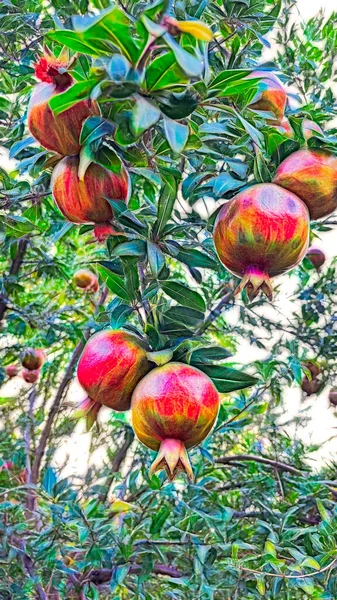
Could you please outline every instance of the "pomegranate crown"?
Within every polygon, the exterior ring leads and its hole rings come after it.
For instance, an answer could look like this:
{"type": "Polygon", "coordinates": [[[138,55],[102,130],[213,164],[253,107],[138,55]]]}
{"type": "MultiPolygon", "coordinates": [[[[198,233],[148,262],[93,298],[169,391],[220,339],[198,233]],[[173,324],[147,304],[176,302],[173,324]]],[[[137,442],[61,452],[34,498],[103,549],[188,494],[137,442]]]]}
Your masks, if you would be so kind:
{"type": "Polygon", "coordinates": [[[54,83],[64,88],[69,87],[72,82],[72,77],[67,71],[74,62],[75,58],[70,61],[68,52],[62,52],[59,57],[55,57],[45,46],[44,51],[44,55],[38,59],[34,66],[35,74],[40,81],[47,83],[54,83]]]}

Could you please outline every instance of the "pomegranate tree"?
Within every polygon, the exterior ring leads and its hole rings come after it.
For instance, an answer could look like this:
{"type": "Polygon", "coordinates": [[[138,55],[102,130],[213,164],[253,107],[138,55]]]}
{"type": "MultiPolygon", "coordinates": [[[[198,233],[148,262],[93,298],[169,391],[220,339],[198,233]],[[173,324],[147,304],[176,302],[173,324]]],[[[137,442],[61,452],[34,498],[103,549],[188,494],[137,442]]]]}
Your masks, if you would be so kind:
{"type": "Polygon", "coordinates": [[[24,368],[30,370],[34,371],[40,369],[46,360],[46,354],[44,350],[31,348],[26,348],[21,354],[21,363],[24,368]]]}
{"type": "Polygon", "coordinates": [[[281,82],[273,73],[268,71],[256,70],[251,73],[246,77],[247,79],[256,78],[261,78],[258,84],[258,90],[256,96],[249,105],[252,109],[259,111],[269,112],[273,113],[277,121],[281,121],[283,117],[287,99],[287,94],[281,82]]]}
{"type": "Polygon", "coordinates": [[[337,207],[337,158],[330,153],[316,150],[302,149],[291,154],[279,165],[274,178],[274,183],[292,192],[301,198],[307,206],[312,220],[321,219],[333,213],[337,207]]]}
{"type": "Polygon", "coordinates": [[[239,193],[229,202],[225,203],[219,213],[214,228],[214,241],[220,260],[229,271],[243,279],[236,291],[237,294],[245,288],[250,300],[254,299],[261,290],[271,301],[272,297],[272,289],[270,278],[282,274],[296,266],[303,258],[307,249],[309,236],[309,216],[306,206],[296,195],[273,184],[258,184],[239,193]]]}
{"type": "Polygon", "coordinates": [[[52,97],[65,91],[73,84],[73,78],[67,70],[69,60],[57,59],[47,51],[35,66],[36,77],[42,82],[36,85],[29,103],[27,121],[29,130],[35,139],[46,149],[65,156],[78,154],[80,150],[79,140],[83,121],[90,116],[100,114],[97,103],[88,99],[82,100],[56,116],[48,104],[52,97]]]}
{"type": "Polygon", "coordinates": [[[138,438],[146,447],[159,452],[151,467],[152,473],[162,468],[166,470],[168,477],[173,480],[179,471],[185,471],[189,477],[193,478],[192,470],[188,456],[187,450],[201,443],[209,434],[217,417],[219,406],[219,395],[213,383],[203,372],[189,365],[178,363],[169,363],[150,372],[137,386],[132,396],[132,424],[138,438]]]}
{"type": "Polygon", "coordinates": [[[318,270],[322,267],[325,262],[326,258],[324,252],[318,248],[310,247],[307,252],[306,256],[317,270],[318,270]]]}
{"type": "Polygon", "coordinates": [[[5,372],[8,378],[12,378],[18,375],[19,371],[19,366],[14,364],[10,364],[5,367],[5,372]]]}
{"type": "Polygon", "coordinates": [[[88,394],[89,398],[82,403],[81,409],[89,418],[90,425],[94,420],[102,404],[117,411],[124,411],[130,408],[132,392],[139,381],[148,371],[150,367],[147,357],[147,353],[141,342],[133,335],[125,331],[108,329],[98,332],[89,339],[78,362],[77,375],[79,382],[88,394]]]}
{"type": "Polygon", "coordinates": [[[128,173],[124,166],[121,166],[121,172],[117,174],[110,171],[95,163],[91,163],[87,169],[82,180],[78,176],[79,162],[79,157],[65,157],[56,166],[52,175],[51,186],[54,199],[62,214],[70,221],[76,223],[94,223],[96,239],[102,240],[115,231],[109,222],[113,217],[113,211],[106,198],[128,202],[130,194],[130,182],[128,173]]]}
{"type": "Polygon", "coordinates": [[[77,271],[76,271],[73,277],[73,281],[76,287],[88,292],[96,293],[99,289],[99,284],[97,276],[88,269],[82,269],[77,271]]]}

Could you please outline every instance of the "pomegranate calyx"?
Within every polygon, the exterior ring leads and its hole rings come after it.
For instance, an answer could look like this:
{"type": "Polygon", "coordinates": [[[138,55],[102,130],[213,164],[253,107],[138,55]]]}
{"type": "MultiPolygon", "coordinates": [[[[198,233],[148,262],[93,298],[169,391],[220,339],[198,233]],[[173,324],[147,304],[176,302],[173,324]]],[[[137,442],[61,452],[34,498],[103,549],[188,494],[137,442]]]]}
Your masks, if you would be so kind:
{"type": "Polygon", "coordinates": [[[111,235],[124,235],[119,232],[116,231],[112,225],[108,222],[106,223],[100,223],[95,225],[94,230],[94,236],[96,241],[101,242],[105,242],[107,238],[111,235]]]}
{"type": "Polygon", "coordinates": [[[86,428],[88,432],[97,420],[98,413],[102,406],[101,404],[88,397],[81,402],[78,408],[73,415],[73,420],[78,420],[85,416],[86,422],[86,428]]]}
{"type": "Polygon", "coordinates": [[[174,479],[178,472],[185,472],[192,482],[194,478],[192,469],[186,449],[185,445],[182,441],[175,439],[169,438],[162,441],[155,461],[151,464],[150,473],[152,474],[161,469],[165,469],[167,475],[170,480],[174,480],[174,479]]]}
{"type": "Polygon", "coordinates": [[[241,282],[234,292],[237,296],[242,290],[246,289],[247,294],[250,301],[254,300],[258,295],[260,291],[271,301],[273,298],[273,293],[272,286],[270,282],[270,278],[268,274],[262,271],[257,268],[249,268],[245,274],[241,282]]]}

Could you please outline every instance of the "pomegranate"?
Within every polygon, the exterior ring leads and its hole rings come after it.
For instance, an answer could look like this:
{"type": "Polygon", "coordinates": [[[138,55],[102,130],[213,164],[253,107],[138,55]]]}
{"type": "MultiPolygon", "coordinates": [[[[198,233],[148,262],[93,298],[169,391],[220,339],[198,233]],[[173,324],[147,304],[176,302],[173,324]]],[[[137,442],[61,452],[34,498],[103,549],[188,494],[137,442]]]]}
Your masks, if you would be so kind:
{"type": "Polygon", "coordinates": [[[322,382],[315,378],[314,377],[311,381],[305,376],[302,381],[301,387],[304,392],[305,392],[307,396],[310,396],[316,394],[321,390],[323,385],[322,382]]]}
{"type": "Polygon", "coordinates": [[[303,135],[306,140],[310,139],[316,133],[323,136],[324,134],[322,128],[316,123],[315,122],[308,119],[304,119],[302,122],[302,127],[303,135]]]}
{"type": "Polygon", "coordinates": [[[258,84],[258,90],[256,96],[249,105],[250,108],[259,111],[265,111],[273,113],[275,117],[278,121],[281,121],[283,117],[287,99],[287,94],[280,80],[270,71],[256,70],[249,74],[245,79],[257,78],[257,77],[261,78],[258,84]]]}
{"type": "Polygon", "coordinates": [[[52,97],[65,91],[73,84],[73,78],[67,71],[68,61],[56,58],[48,52],[35,64],[35,75],[42,82],[37,84],[31,97],[28,108],[28,129],[35,139],[46,149],[65,156],[78,154],[80,150],[79,139],[83,121],[90,116],[100,114],[98,104],[88,99],[80,101],[60,114],[55,115],[49,105],[49,101],[52,97]]]}
{"type": "Polygon", "coordinates": [[[303,366],[309,370],[313,379],[317,378],[318,376],[321,372],[321,368],[316,363],[309,361],[303,363],[303,366]]]}
{"type": "Polygon", "coordinates": [[[188,449],[201,443],[209,434],[217,417],[219,406],[219,395],[212,381],[201,371],[189,365],[178,363],[169,363],[152,371],[138,384],[133,393],[131,406],[133,427],[138,438],[145,446],[159,452],[151,467],[151,473],[164,468],[172,481],[179,471],[186,472],[189,477],[194,478],[187,452],[188,449]]]}
{"type": "Polygon", "coordinates": [[[114,228],[108,223],[113,217],[113,211],[106,198],[128,202],[130,191],[130,182],[127,170],[123,166],[120,174],[112,173],[96,163],[90,163],[82,181],[78,178],[79,157],[66,157],[61,160],[55,168],[52,175],[51,186],[54,199],[59,209],[68,220],[75,223],[96,223],[95,230],[96,238],[102,241],[109,235],[114,233],[114,228]]]}
{"type": "Polygon", "coordinates": [[[5,367],[5,371],[6,375],[10,378],[12,378],[18,375],[19,371],[19,366],[14,364],[11,364],[5,367]]]}
{"type": "Polygon", "coordinates": [[[47,357],[45,351],[41,349],[27,348],[21,353],[21,363],[24,368],[30,370],[34,371],[41,368],[47,357]]]}
{"type": "Polygon", "coordinates": [[[317,270],[318,270],[322,267],[325,262],[326,258],[324,252],[319,249],[312,247],[310,247],[307,252],[306,256],[317,270]]]}
{"type": "Polygon", "coordinates": [[[337,406],[337,388],[331,388],[331,389],[329,392],[329,400],[331,405],[336,406],[337,406]]]}
{"type": "Polygon", "coordinates": [[[73,281],[76,287],[84,290],[84,291],[96,293],[99,289],[99,285],[97,276],[89,270],[85,269],[80,270],[76,271],[73,277],[73,281]]]}
{"type": "Polygon", "coordinates": [[[224,204],[218,215],[214,229],[214,243],[218,254],[221,261],[228,270],[238,276],[243,278],[235,293],[237,294],[245,288],[250,300],[254,299],[261,290],[271,301],[272,297],[272,289],[270,278],[284,273],[298,264],[304,256],[308,245],[309,231],[309,216],[306,206],[296,195],[273,184],[266,183],[253,186],[237,194],[231,201],[224,204]]]}
{"type": "Polygon", "coordinates": [[[291,127],[289,120],[285,117],[279,122],[280,121],[273,121],[267,120],[267,123],[271,125],[276,129],[283,135],[288,137],[291,138],[295,135],[291,127]]]}
{"type": "Polygon", "coordinates": [[[89,339],[78,362],[77,375],[79,382],[88,394],[89,398],[82,403],[80,408],[82,412],[88,416],[90,425],[95,421],[99,409],[104,405],[117,411],[124,411],[130,408],[132,392],[137,384],[150,368],[146,351],[141,342],[133,335],[125,331],[108,329],[98,332],[89,339]]]}
{"type": "Polygon", "coordinates": [[[332,154],[317,150],[303,149],[295,152],[290,155],[279,165],[274,178],[274,183],[283,187],[297,195],[304,201],[308,208],[312,220],[320,219],[329,215],[335,211],[337,207],[337,158],[332,154]]]}
{"type": "Polygon", "coordinates": [[[25,367],[22,371],[22,378],[28,383],[36,383],[38,380],[40,375],[40,371],[39,369],[33,370],[26,368],[25,367]]]}

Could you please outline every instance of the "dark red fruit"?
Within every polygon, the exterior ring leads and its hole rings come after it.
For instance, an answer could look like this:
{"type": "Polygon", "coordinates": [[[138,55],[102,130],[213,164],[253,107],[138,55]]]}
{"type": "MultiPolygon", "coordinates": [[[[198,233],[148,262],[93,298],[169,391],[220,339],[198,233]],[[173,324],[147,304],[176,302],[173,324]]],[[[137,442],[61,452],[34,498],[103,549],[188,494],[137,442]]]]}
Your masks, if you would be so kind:
{"type": "Polygon", "coordinates": [[[310,247],[307,252],[306,256],[317,270],[321,270],[320,269],[323,265],[325,263],[326,257],[323,251],[319,249],[312,247],[310,247]]]}
{"type": "Polygon", "coordinates": [[[12,378],[18,375],[19,371],[19,366],[14,364],[9,364],[11,365],[7,365],[5,368],[6,375],[10,378],[12,378]]]}
{"type": "Polygon", "coordinates": [[[23,367],[29,370],[36,371],[34,370],[40,369],[46,360],[46,355],[45,351],[41,349],[27,348],[21,354],[21,363],[23,367]]]}
{"type": "Polygon", "coordinates": [[[39,369],[35,370],[29,370],[31,369],[24,368],[22,371],[22,378],[28,383],[32,383],[32,384],[38,381],[40,375],[40,371],[39,369]]]}

